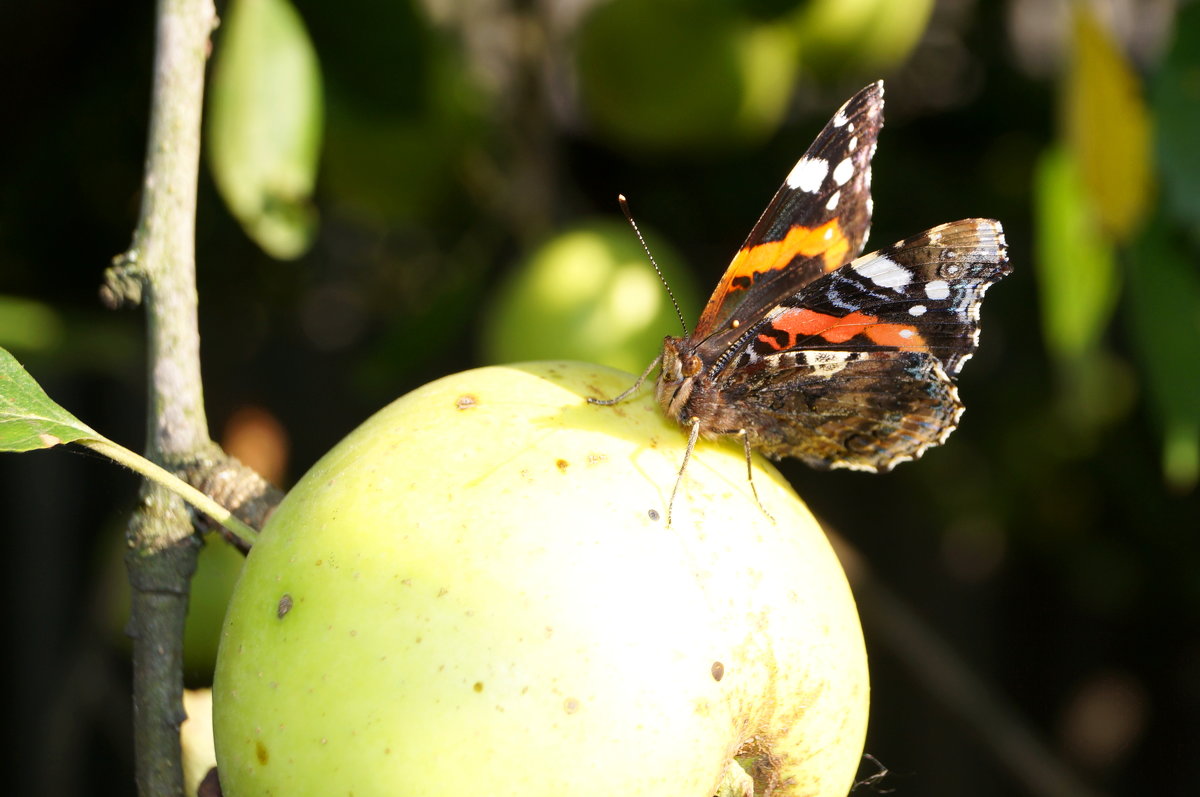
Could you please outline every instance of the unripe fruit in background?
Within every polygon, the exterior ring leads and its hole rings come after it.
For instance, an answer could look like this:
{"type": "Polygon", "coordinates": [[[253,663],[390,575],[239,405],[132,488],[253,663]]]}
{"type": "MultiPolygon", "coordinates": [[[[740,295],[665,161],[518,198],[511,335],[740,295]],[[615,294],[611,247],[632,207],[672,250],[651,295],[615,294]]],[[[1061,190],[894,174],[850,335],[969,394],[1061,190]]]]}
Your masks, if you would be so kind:
{"type": "MultiPolygon", "coordinates": [[[[549,358],[582,360],[640,373],[661,352],[664,333],[681,328],[670,298],[630,225],[620,219],[604,218],[577,223],[548,239],[525,256],[499,288],[484,323],[484,334],[480,336],[484,360],[496,364],[549,358]]],[[[691,275],[681,264],[681,257],[665,239],[643,229],[649,247],[685,318],[695,318],[700,307],[691,275]]]]}

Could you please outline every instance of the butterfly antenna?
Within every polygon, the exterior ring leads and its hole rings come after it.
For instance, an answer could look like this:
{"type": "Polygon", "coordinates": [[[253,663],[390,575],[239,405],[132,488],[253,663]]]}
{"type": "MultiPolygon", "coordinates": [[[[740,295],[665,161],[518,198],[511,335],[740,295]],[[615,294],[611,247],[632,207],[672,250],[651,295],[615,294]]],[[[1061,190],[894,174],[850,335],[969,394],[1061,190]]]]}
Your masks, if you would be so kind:
{"type": "Polygon", "coordinates": [[[685,338],[688,334],[686,322],[676,299],[666,279],[654,258],[639,228],[630,211],[626,197],[622,193],[618,197],[618,201],[623,212],[666,290],[682,326],[685,338]]]}

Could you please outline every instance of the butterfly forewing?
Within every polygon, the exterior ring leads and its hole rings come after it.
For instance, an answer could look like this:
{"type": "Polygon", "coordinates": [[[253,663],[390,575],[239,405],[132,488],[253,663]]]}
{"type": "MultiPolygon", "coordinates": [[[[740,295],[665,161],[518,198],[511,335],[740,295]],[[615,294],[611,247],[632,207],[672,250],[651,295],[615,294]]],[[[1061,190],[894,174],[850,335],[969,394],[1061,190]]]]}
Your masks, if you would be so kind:
{"type": "Polygon", "coordinates": [[[842,106],[793,168],[727,268],[701,316],[693,336],[702,339],[735,319],[755,318],[761,310],[823,274],[836,269],[860,254],[869,230],[871,214],[870,185],[870,163],[882,123],[883,82],[876,82],[864,88],[842,106]]]}

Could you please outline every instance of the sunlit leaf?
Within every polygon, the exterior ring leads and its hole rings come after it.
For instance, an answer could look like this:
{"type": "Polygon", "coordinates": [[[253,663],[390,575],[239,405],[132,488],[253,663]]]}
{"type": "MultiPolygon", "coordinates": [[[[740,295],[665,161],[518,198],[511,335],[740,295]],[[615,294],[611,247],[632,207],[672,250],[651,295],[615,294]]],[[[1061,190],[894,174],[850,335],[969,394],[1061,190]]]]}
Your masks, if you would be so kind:
{"type": "Polygon", "coordinates": [[[1200,475],[1200,391],[1197,380],[1200,376],[1200,275],[1195,266],[1195,256],[1189,253],[1181,236],[1173,234],[1160,214],[1146,229],[1130,252],[1129,288],[1134,331],[1139,347],[1141,365],[1146,374],[1151,402],[1162,426],[1164,446],[1164,476],[1175,489],[1185,490],[1194,488],[1200,475]]]}
{"type": "Polygon", "coordinates": [[[1036,265],[1043,325],[1047,347],[1058,358],[1077,358],[1094,349],[1111,318],[1118,294],[1118,274],[1112,246],[1101,232],[1072,155],[1059,147],[1044,153],[1035,171],[1034,204],[1036,227],[1036,265]]]}
{"type": "Polygon", "coordinates": [[[22,452],[46,448],[79,440],[96,438],[100,436],[52,400],[9,352],[0,347],[0,451],[22,452]]]}
{"type": "Polygon", "coordinates": [[[1159,165],[1165,200],[1171,213],[1193,231],[1200,240],[1200,4],[1193,3],[1181,8],[1176,20],[1175,39],[1170,51],[1155,76],[1152,88],[1152,101],[1156,124],[1156,142],[1159,165]]]}
{"type": "Polygon", "coordinates": [[[316,216],[311,201],[317,170],[323,123],[323,94],[318,60],[302,20],[288,0],[231,0],[217,36],[207,131],[210,165],[214,180],[227,206],[249,235],[274,258],[295,258],[308,249],[316,230],[316,216]]]}
{"type": "Polygon", "coordinates": [[[1077,157],[1082,178],[1106,232],[1119,243],[1129,239],[1146,213],[1151,199],[1152,170],[1150,142],[1150,120],[1137,78],[1128,59],[1094,17],[1086,3],[1076,3],[1073,57],[1065,85],[1064,108],[1068,144],[1077,157]]]}

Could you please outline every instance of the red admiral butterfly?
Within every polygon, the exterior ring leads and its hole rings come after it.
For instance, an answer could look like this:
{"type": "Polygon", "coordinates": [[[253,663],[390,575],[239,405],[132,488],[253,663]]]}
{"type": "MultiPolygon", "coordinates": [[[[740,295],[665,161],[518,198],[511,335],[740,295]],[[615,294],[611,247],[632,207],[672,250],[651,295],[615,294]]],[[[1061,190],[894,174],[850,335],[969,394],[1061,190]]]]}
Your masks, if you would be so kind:
{"type": "Polygon", "coordinates": [[[987,288],[1010,271],[1001,223],[987,219],[968,219],[944,224],[857,259],[867,237],[872,209],[870,163],[882,123],[883,85],[881,81],[865,87],[841,107],[792,170],[729,265],[690,335],[665,338],[663,351],[631,389],[611,400],[590,402],[610,405],[630,396],[661,361],[656,397],[666,413],[691,430],[687,450],[668,508],[668,524],[678,485],[698,437],[742,436],[749,466],[751,448],[771,458],[796,457],[816,468],[885,472],[947,439],[963,411],[953,380],[978,343],[980,303],[987,288]]]}

